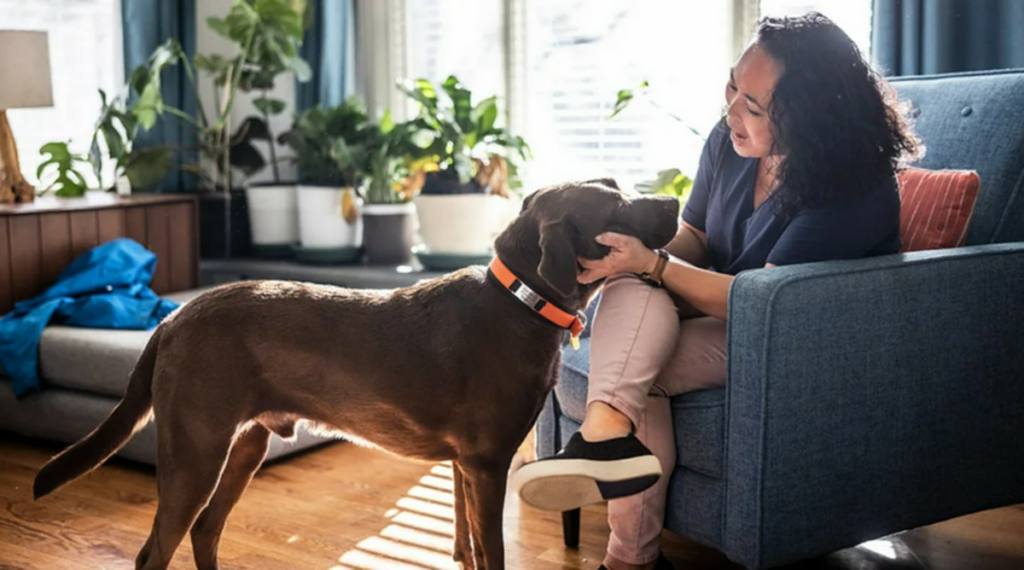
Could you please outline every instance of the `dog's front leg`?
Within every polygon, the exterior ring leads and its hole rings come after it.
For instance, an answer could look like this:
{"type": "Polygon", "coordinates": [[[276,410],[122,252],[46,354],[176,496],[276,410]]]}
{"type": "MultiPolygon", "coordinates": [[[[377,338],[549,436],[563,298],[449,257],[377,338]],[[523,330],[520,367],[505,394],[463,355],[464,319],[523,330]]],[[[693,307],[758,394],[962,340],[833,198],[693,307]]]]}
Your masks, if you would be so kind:
{"type": "Polygon", "coordinates": [[[455,534],[454,543],[453,560],[460,564],[463,568],[473,568],[471,540],[467,517],[467,504],[461,469],[457,461],[452,461],[453,482],[455,534]]]}
{"type": "Polygon", "coordinates": [[[486,461],[477,461],[459,462],[463,470],[464,489],[469,507],[469,524],[473,541],[473,550],[478,569],[497,570],[504,570],[503,511],[507,480],[507,474],[511,461],[511,456],[501,461],[496,461],[489,457],[486,461]]]}

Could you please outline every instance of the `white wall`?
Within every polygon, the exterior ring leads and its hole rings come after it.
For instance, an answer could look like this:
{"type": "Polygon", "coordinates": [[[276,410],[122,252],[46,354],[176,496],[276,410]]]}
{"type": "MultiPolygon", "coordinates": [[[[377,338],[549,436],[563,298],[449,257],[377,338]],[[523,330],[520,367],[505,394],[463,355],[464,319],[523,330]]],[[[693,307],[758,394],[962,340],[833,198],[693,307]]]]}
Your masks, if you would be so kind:
{"type": "MultiPolygon", "coordinates": [[[[237,55],[237,48],[230,41],[211,30],[205,21],[210,17],[224,18],[232,6],[232,0],[205,0],[196,3],[197,52],[205,55],[220,54],[229,57],[237,55]]],[[[270,127],[275,136],[290,128],[295,111],[294,105],[295,100],[294,77],[290,72],[282,75],[276,80],[274,89],[270,91],[269,96],[286,101],[286,112],[271,118],[270,127]]],[[[250,102],[255,98],[262,96],[260,92],[247,93],[239,91],[232,108],[231,119],[232,130],[247,117],[260,114],[250,102]]],[[[217,109],[213,82],[209,75],[200,72],[199,83],[200,98],[208,117],[212,119],[217,109]]],[[[278,164],[282,182],[293,182],[296,178],[296,169],[289,160],[278,164]]],[[[272,170],[269,164],[267,168],[254,175],[248,182],[268,182],[273,180],[272,170]]],[[[276,145],[278,158],[293,156],[287,148],[276,145]]],[[[265,157],[269,162],[269,154],[263,143],[256,143],[265,157]]],[[[239,186],[240,179],[236,178],[234,185],[239,186]]]]}

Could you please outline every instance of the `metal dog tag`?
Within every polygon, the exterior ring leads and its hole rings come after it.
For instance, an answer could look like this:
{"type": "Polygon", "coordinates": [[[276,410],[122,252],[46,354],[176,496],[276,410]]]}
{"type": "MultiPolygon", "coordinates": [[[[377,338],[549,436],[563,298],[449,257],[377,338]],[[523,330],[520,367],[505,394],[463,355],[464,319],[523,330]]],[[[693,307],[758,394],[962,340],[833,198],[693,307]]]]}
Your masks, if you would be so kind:
{"type": "Polygon", "coordinates": [[[536,293],[524,284],[521,283],[518,289],[513,294],[523,302],[533,309],[542,298],[536,293]]]}

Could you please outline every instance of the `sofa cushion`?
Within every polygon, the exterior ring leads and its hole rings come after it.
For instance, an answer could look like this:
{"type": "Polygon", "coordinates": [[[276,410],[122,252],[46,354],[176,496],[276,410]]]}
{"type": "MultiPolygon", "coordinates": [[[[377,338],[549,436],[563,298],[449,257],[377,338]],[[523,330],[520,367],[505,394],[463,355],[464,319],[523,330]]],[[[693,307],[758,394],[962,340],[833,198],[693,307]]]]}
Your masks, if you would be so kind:
{"type": "Polygon", "coordinates": [[[585,414],[587,397],[591,338],[582,338],[579,350],[574,350],[568,345],[563,345],[561,374],[555,388],[555,393],[561,414],[581,423],[585,414]]]}
{"type": "Polygon", "coordinates": [[[899,180],[901,204],[900,231],[902,242],[901,252],[916,251],[957,247],[964,244],[968,225],[980,187],[980,180],[976,172],[970,171],[943,170],[937,171],[915,168],[910,168],[900,173],[899,180]]]}
{"type": "Polygon", "coordinates": [[[717,478],[722,476],[724,463],[725,419],[725,402],[726,392],[724,388],[718,388],[692,392],[671,397],[673,427],[676,435],[677,465],[686,467],[704,475],[717,478]]]}
{"type": "MultiPolygon", "coordinates": [[[[39,352],[40,374],[46,385],[117,397],[123,396],[131,371],[156,328],[147,331],[85,328],[56,325],[46,327],[40,341],[39,352]]],[[[163,297],[185,304],[209,288],[202,288],[169,294],[163,297]]]]}
{"type": "Polygon", "coordinates": [[[1024,241],[1024,128],[1024,106],[1020,105],[1020,93],[1024,92],[1024,70],[1006,70],[950,74],[921,77],[898,77],[890,80],[901,98],[910,101],[914,108],[914,129],[926,145],[926,154],[917,166],[932,169],[955,169],[976,171],[984,184],[977,201],[966,239],[968,245],[1024,241]]]}

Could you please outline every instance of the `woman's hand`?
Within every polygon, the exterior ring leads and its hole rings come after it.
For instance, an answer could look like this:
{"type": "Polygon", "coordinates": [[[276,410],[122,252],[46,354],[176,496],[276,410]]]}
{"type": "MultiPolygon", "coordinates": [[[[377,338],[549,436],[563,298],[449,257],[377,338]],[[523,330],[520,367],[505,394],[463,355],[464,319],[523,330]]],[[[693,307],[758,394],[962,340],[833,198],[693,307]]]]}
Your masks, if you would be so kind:
{"type": "Polygon", "coordinates": [[[578,282],[586,284],[590,283],[614,274],[629,273],[638,274],[653,271],[657,263],[658,256],[655,252],[648,248],[636,237],[610,232],[597,235],[595,242],[610,247],[611,251],[603,258],[594,260],[578,258],[579,263],[585,269],[577,277],[578,282]]]}

